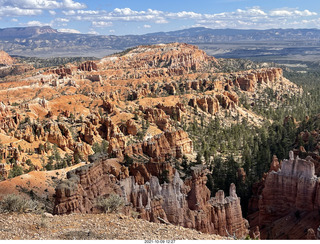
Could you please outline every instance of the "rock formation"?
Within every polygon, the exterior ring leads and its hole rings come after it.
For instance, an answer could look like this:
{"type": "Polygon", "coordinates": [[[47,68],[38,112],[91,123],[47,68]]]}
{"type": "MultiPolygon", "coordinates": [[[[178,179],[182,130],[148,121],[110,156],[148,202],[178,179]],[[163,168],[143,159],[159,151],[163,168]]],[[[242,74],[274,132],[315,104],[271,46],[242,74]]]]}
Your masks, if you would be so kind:
{"type": "Polygon", "coordinates": [[[68,179],[62,182],[56,189],[56,202],[54,210],[56,214],[63,214],[76,212],[85,213],[91,213],[97,211],[95,204],[95,200],[100,196],[107,196],[113,193],[121,195],[125,200],[128,206],[140,213],[141,218],[151,221],[158,222],[162,219],[173,224],[196,229],[203,232],[213,233],[221,235],[234,234],[238,237],[244,237],[248,232],[247,227],[247,222],[242,217],[240,201],[236,194],[234,185],[230,185],[230,196],[225,198],[223,192],[219,191],[214,198],[210,198],[210,192],[206,186],[206,170],[201,168],[194,168],[191,177],[184,182],[181,180],[177,171],[167,164],[164,164],[170,173],[168,175],[167,181],[160,185],[159,178],[162,172],[153,167],[160,164],[146,165],[147,166],[137,164],[133,165],[134,170],[130,170],[131,176],[126,176],[124,168],[117,163],[115,158],[109,160],[101,160],[86,166],[79,168],[72,172],[68,173],[68,179]]]}
{"type": "Polygon", "coordinates": [[[5,66],[9,66],[14,64],[15,63],[15,59],[13,58],[7,53],[2,50],[0,50],[0,66],[4,65],[5,66]]]}
{"type": "Polygon", "coordinates": [[[214,58],[207,55],[196,47],[188,44],[180,43],[174,43],[170,44],[161,44],[150,46],[139,46],[128,51],[128,52],[110,56],[102,59],[98,65],[99,69],[116,70],[127,70],[127,73],[121,73],[120,78],[118,73],[118,78],[125,79],[139,79],[145,77],[160,77],[186,74],[191,71],[200,71],[213,69],[213,63],[217,62],[214,58]]]}
{"type": "Polygon", "coordinates": [[[264,181],[259,190],[259,199],[257,212],[253,213],[249,217],[250,224],[253,228],[256,225],[260,226],[261,239],[305,239],[307,233],[304,231],[310,228],[316,230],[320,223],[319,208],[320,210],[320,180],[315,173],[315,168],[311,157],[302,160],[298,157],[294,157],[292,150],[289,155],[289,160],[283,160],[280,169],[278,160],[274,156],[269,173],[264,176],[264,181]]]}
{"type": "MultiPolygon", "coordinates": [[[[151,162],[163,162],[172,158],[181,158],[185,154],[191,154],[193,151],[192,141],[191,140],[186,132],[182,130],[175,131],[166,131],[165,133],[159,134],[141,143],[135,144],[128,146],[124,149],[123,153],[129,155],[141,155],[145,154],[149,157],[151,162]]],[[[124,154],[120,154],[121,157],[124,154]]]]}

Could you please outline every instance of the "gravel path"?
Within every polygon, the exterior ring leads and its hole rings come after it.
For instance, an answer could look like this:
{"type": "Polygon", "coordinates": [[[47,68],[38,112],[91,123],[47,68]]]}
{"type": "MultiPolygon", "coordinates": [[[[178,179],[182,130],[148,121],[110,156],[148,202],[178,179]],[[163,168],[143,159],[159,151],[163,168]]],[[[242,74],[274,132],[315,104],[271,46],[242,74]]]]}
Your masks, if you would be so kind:
{"type": "Polygon", "coordinates": [[[32,214],[0,214],[0,240],[54,240],[58,239],[69,240],[144,240],[218,240],[224,239],[220,236],[204,234],[198,231],[176,226],[154,223],[117,214],[75,214],[59,216],[32,214]]]}

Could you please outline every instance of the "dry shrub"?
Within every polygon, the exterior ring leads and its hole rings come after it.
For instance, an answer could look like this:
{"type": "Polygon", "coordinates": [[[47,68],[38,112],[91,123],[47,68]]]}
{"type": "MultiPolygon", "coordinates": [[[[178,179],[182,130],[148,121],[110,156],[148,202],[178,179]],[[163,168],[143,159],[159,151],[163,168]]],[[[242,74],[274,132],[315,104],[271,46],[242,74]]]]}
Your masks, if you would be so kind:
{"type": "Polygon", "coordinates": [[[96,202],[96,206],[106,213],[118,212],[120,209],[120,208],[124,206],[124,202],[125,203],[123,198],[116,194],[111,194],[110,196],[106,198],[104,197],[99,197],[96,202]]]}
{"type": "Polygon", "coordinates": [[[18,195],[12,194],[5,196],[1,202],[0,200],[0,211],[1,213],[12,212],[17,212],[21,213],[30,212],[35,212],[41,209],[40,203],[36,201],[26,199],[18,195]]]}

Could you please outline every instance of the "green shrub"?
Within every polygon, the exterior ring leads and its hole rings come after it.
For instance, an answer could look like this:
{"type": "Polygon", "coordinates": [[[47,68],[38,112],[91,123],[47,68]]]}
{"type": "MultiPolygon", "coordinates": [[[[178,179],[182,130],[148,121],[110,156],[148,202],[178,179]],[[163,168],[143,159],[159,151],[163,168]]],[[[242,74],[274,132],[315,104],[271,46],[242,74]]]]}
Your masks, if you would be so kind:
{"type": "Polygon", "coordinates": [[[23,168],[20,165],[19,167],[16,163],[12,166],[14,167],[10,170],[8,178],[12,178],[22,175],[24,172],[23,168]]]}
{"type": "Polygon", "coordinates": [[[118,195],[114,194],[111,194],[110,196],[106,198],[104,197],[99,197],[96,202],[96,206],[100,209],[106,213],[117,212],[121,209],[120,208],[124,205],[124,199],[118,195]]]}

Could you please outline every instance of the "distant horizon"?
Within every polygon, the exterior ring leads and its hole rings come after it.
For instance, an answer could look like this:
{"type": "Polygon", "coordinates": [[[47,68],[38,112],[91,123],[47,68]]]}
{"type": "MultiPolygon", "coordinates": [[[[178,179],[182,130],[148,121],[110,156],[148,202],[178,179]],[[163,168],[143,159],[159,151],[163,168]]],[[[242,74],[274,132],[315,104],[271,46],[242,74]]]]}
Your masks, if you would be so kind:
{"type": "Polygon", "coordinates": [[[150,33],[173,31],[195,27],[203,27],[213,29],[246,29],[260,30],[284,28],[305,29],[320,29],[320,4],[315,0],[293,0],[287,1],[271,0],[267,1],[263,0],[199,0],[195,2],[191,0],[164,0],[160,1],[132,0],[110,0],[104,1],[90,0],[3,0],[0,3],[0,28],[11,28],[15,26],[49,26],[62,32],[85,34],[110,35],[140,35],[150,33]]]}
{"type": "Polygon", "coordinates": [[[45,25],[47,26],[20,26],[10,27],[0,28],[0,30],[11,29],[15,29],[34,28],[46,28],[48,27],[58,32],[59,33],[73,34],[86,35],[92,35],[111,36],[134,36],[147,35],[159,33],[163,33],[176,32],[185,30],[198,29],[218,30],[232,30],[251,31],[258,31],[277,30],[319,30],[320,32],[320,28],[279,28],[259,29],[250,29],[230,28],[219,28],[199,27],[193,27],[182,29],[163,31],[151,32],[143,34],[127,34],[123,35],[109,34],[98,34],[78,33],[73,33],[61,31],[59,31],[59,29],[54,28],[49,25],[45,25]]]}

